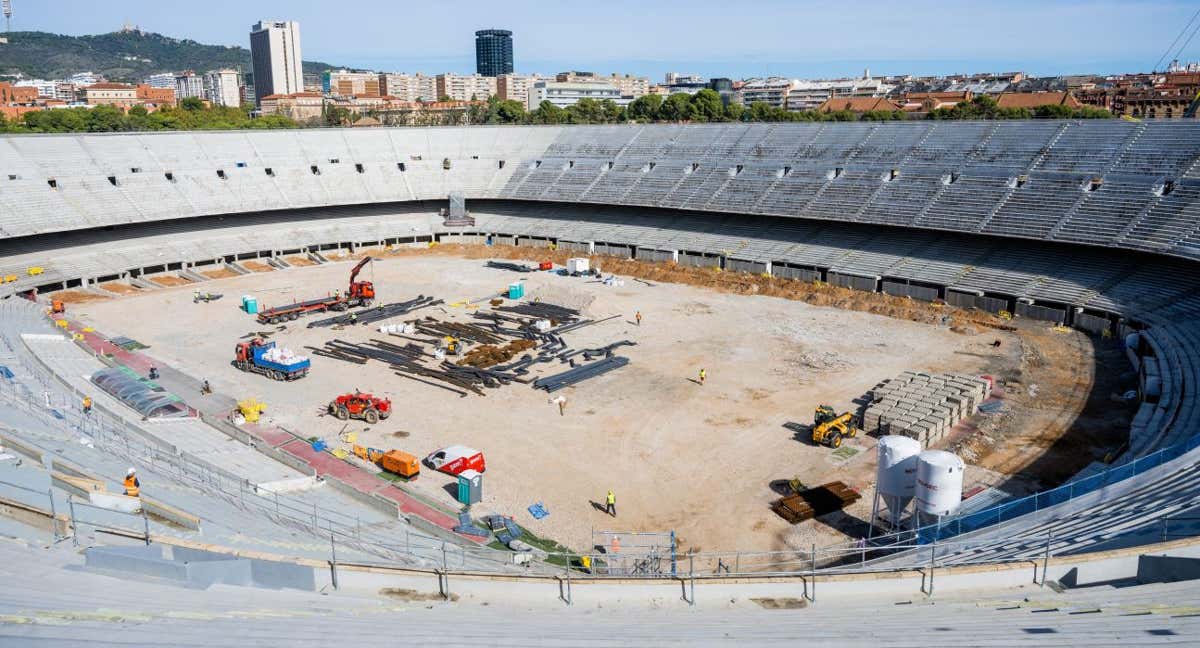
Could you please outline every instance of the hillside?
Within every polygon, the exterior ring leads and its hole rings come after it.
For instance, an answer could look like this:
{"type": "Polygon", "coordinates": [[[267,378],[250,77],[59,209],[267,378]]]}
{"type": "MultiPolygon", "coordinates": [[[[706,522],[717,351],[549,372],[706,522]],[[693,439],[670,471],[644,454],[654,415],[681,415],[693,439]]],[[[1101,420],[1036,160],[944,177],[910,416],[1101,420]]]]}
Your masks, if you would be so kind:
{"type": "MultiPolygon", "coordinates": [[[[132,82],[137,81],[150,74],[161,72],[175,72],[189,69],[201,73],[214,69],[227,68],[250,70],[251,63],[250,52],[247,48],[200,44],[191,40],[181,40],[153,33],[130,30],[105,34],[74,37],[43,32],[12,32],[7,35],[9,44],[0,44],[0,75],[24,74],[29,77],[51,79],[62,78],[76,72],[90,71],[102,74],[110,80],[132,82]]],[[[304,75],[314,77],[323,71],[335,67],[322,62],[304,61],[304,75]]]]}

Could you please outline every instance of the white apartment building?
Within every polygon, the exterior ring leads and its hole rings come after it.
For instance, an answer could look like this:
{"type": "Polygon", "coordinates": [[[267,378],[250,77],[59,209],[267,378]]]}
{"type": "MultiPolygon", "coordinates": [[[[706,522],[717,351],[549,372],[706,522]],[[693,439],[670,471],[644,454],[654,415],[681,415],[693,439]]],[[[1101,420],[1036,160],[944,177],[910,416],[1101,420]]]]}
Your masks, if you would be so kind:
{"type": "Polygon", "coordinates": [[[94,85],[102,81],[104,79],[99,75],[92,72],[80,72],[72,75],[66,79],[67,82],[79,87],[94,85]]]}
{"type": "Polygon", "coordinates": [[[376,96],[381,96],[380,75],[372,72],[353,72],[346,70],[326,71],[322,78],[322,90],[325,94],[343,97],[376,96]]]}
{"type": "Polygon", "coordinates": [[[302,61],[299,28],[298,23],[293,21],[273,21],[263,20],[253,26],[250,36],[256,101],[261,102],[262,98],[275,94],[292,94],[304,91],[302,61]]]}
{"type": "Polygon", "coordinates": [[[623,97],[620,91],[614,86],[600,83],[566,83],[554,81],[539,81],[533,85],[527,106],[529,110],[535,110],[544,101],[548,101],[561,108],[573,105],[582,99],[586,98],[598,101],[611,100],[619,106],[626,106],[634,100],[630,97],[623,97]]]}
{"type": "Polygon", "coordinates": [[[14,84],[15,87],[33,87],[37,88],[39,97],[52,98],[59,98],[57,92],[57,82],[53,81],[38,79],[23,79],[14,84]]]}
{"type": "Polygon", "coordinates": [[[461,101],[469,101],[473,100],[484,101],[497,93],[497,77],[487,77],[476,74],[472,75],[447,74],[437,74],[437,98],[448,97],[452,100],[461,101]]]}
{"type": "Polygon", "coordinates": [[[187,71],[179,74],[175,75],[175,95],[177,100],[189,97],[193,97],[206,98],[205,85],[203,77],[196,76],[192,71],[187,71]]]}
{"type": "Polygon", "coordinates": [[[561,83],[597,83],[609,85],[617,88],[622,97],[636,98],[650,93],[650,82],[648,78],[629,75],[619,75],[614,73],[607,76],[598,75],[591,72],[573,72],[563,72],[556,75],[555,81],[561,83]]]}
{"type": "Polygon", "coordinates": [[[752,79],[747,81],[734,97],[741,97],[741,103],[747,106],[756,103],[764,103],[773,107],[782,108],[786,106],[790,93],[801,83],[797,80],[775,77],[764,79],[752,79]]]}
{"type": "Polygon", "coordinates": [[[147,76],[143,82],[153,88],[164,89],[168,88],[173,89],[176,87],[175,80],[176,75],[172,73],[158,73],[147,76]]]}
{"type": "Polygon", "coordinates": [[[870,78],[868,74],[862,78],[809,81],[797,81],[787,98],[786,109],[794,111],[815,110],[830,98],[852,97],[883,97],[896,87],[886,83],[881,79],[870,78]]]}
{"type": "Polygon", "coordinates": [[[437,77],[420,74],[392,73],[383,73],[379,75],[381,95],[394,97],[401,101],[408,102],[433,102],[438,100],[437,77]]]}
{"type": "Polygon", "coordinates": [[[224,69],[207,72],[204,77],[204,86],[205,98],[214,105],[236,107],[241,104],[240,74],[234,70],[224,69]]]}
{"type": "Polygon", "coordinates": [[[529,94],[534,84],[545,79],[539,75],[506,74],[497,77],[497,95],[499,99],[517,101],[524,105],[528,105],[529,94]]]}

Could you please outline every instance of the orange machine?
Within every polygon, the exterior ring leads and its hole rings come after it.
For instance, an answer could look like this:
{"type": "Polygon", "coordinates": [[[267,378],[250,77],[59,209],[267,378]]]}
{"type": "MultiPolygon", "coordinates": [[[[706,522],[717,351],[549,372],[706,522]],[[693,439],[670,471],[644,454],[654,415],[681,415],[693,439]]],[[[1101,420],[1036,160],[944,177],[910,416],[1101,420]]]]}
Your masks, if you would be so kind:
{"type": "Polygon", "coordinates": [[[51,312],[55,314],[65,313],[65,303],[61,300],[52,300],[51,308],[51,312]]]}
{"type": "Polygon", "coordinates": [[[384,471],[398,475],[407,479],[412,479],[418,477],[420,471],[419,462],[416,457],[402,451],[396,450],[385,451],[358,445],[353,445],[353,452],[357,456],[381,467],[384,471]]]}

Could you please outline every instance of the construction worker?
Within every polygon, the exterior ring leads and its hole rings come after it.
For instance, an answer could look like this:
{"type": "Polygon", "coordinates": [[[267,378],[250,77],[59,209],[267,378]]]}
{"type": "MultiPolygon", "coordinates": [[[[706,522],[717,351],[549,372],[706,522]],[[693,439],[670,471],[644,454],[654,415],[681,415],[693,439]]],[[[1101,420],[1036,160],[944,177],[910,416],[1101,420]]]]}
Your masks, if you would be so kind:
{"type": "Polygon", "coordinates": [[[124,495],[131,497],[140,497],[140,482],[137,477],[135,469],[130,467],[124,480],[124,495]]]}
{"type": "Polygon", "coordinates": [[[159,378],[159,374],[157,368],[152,366],[149,370],[148,375],[149,379],[154,380],[159,378]]]}
{"type": "Polygon", "coordinates": [[[90,396],[85,396],[82,401],[83,413],[86,415],[90,415],[92,408],[93,402],[90,396]]]}
{"type": "Polygon", "coordinates": [[[212,394],[212,389],[208,380],[204,380],[201,389],[201,394],[203,395],[212,394]]]}
{"type": "Polygon", "coordinates": [[[606,498],[606,513],[615,518],[616,517],[615,498],[614,492],[612,490],[608,490],[606,498]]]}
{"type": "Polygon", "coordinates": [[[349,316],[349,324],[353,324],[357,323],[357,314],[352,312],[349,316]]]}
{"type": "Polygon", "coordinates": [[[699,383],[703,386],[705,382],[706,378],[706,369],[701,368],[699,372],[699,383]]]}
{"type": "Polygon", "coordinates": [[[640,327],[640,325],[642,321],[642,315],[640,311],[641,310],[638,310],[635,315],[636,324],[640,327]]]}

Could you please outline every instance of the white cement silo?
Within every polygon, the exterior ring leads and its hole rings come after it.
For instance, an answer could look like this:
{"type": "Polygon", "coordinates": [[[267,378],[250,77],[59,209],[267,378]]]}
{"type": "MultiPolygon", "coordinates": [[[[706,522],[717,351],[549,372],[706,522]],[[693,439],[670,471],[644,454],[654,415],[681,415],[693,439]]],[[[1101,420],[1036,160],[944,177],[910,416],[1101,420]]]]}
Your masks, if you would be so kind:
{"type": "Polygon", "coordinates": [[[920,442],[912,438],[894,435],[880,437],[877,447],[878,455],[876,485],[876,497],[872,519],[877,520],[880,516],[887,520],[891,529],[895,530],[915,495],[916,483],[917,458],[921,451],[920,442]]]}
{"type": "Polygon", "coordinates": [[[962,460],[954,454],[939,450],[928,450],[919,454],[917,458],[916,487],[916,507],[918,512],[925,515],[940,517],[950,515],[957,511],[961,503],[962,495],[964,464],[962,460]]]}

